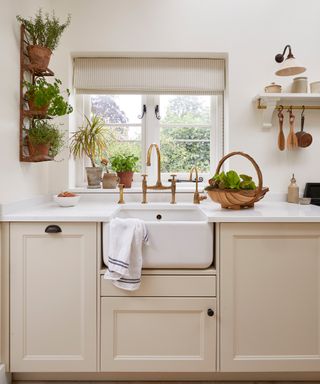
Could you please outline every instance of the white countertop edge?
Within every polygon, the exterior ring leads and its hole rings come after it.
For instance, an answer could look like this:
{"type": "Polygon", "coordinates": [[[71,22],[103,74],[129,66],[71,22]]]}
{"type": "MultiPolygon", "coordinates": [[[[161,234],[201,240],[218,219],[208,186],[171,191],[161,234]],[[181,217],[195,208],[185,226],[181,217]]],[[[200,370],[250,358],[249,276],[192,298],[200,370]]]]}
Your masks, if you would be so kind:
{"type": "Polygon", "coordinates": [[[113,203],[106,203],[92,200],[88,201],[84,200],[74,207],[58,207],[55,203],[51,202],[32,206],[6,214],[1,216],[0,220],[3,222],[108,222],[114,217],[118,210],[123,208],[144,209],[152,208],[167,209],[174,207],[175,209],[192,208],[199,208],[205,215],[209,223],[260,222],[272,222],[295,223],[320,222],[320,207],[311,205],[304,206],[282,202],[259,202],[252,208],[241,210],[227,210],[223,209],[217,204],[210,202],[206,202],[199,205],[195,205],[191,203],[179,203],[173,206],[168,203],[151,203],[144,205],[140,203],[128,203],[124,205],[120,205],[113,203]]]}

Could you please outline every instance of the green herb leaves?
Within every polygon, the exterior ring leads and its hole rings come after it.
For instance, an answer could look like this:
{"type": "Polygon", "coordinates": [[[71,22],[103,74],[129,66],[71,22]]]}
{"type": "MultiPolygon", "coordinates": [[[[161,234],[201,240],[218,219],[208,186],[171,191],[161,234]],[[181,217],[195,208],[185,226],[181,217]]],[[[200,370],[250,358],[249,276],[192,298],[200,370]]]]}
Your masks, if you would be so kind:
{"type": "Polygon", "coordinates": [[[121,172],[128,171],[135,172],[137,169],[137,164],[139,160],[139,158],[134,155],[118,154],[111,157],[110,161],[112,169],[116,172],[121,172]]]}
{"type": "Polygon", "coordinates": [[[64,31],[69,25],[71,20],[71,16],[69,14],[65,23],[60,23],[53,10],[51,15],[48,13],[42,14],[42,9],[40,8],[33,18],[26,19],[18,15],[16,18],[19,22],[25,26],[25,28],[29,35],[32,44],[46,47],[53,51],[57,46],[59,42],[61,36],[64,31]]]}
{"type": "Polygon", "coordinates": [[[209,186],[205,188],[208,190],[217,188],[222,189],[239,189],[252,190],[257,188],[251,176],[243,174],[238,175],[237,171],[231,170],[227,172],[222,172],[212,177],[209,181],[209,186]]]}

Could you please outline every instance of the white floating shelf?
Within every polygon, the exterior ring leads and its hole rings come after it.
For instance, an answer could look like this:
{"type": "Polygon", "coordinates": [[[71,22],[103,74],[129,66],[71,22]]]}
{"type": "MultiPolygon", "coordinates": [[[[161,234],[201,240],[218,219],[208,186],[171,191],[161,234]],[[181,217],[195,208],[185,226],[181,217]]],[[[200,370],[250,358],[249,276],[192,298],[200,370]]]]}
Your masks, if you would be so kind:
{"type": "Polygon", "coordinates": [[[262,124],[264,128],[272,128],[272,116],[276,108],[282,105],[286,108],[288,108],[292,105],[294,109],[302,109],[303,105],[307,109],[320,109],[320,94],[310,93],[262,93],[257,95],[254,99],[257,105],[257,108],[262,110],[263,117],[262,115],[263,122],[262,124]]]}

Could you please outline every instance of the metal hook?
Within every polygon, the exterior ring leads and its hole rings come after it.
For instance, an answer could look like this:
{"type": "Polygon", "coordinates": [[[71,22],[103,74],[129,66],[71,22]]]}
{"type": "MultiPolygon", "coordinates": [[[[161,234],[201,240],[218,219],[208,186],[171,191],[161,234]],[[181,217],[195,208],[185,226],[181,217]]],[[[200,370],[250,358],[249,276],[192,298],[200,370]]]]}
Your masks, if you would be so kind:
{"type": "Polygon", "coordinates": [[[137,119],[142,119],[143,118],[147,111],[146,105],[144,103],[142,110],[142,114],[137,116],[139,118],[137,119]]]}
{"type": "Polygon", "coordinates": [[[301,117],[303,117],[304,116],[305,108],[304,104],[303,106],[302,104],[302,108],[301,117]]]}
{"type": "Polygon", "coordinates": [[[158,120],[162,119],[161,118],[160,113],[159,115],[160,110],[159,109],[159,105],[156,105],[155,110],[155,115],[158,120]]]}
{"type": "Polygon", "coordinates": [[[292,107],[293,109],[292,104],[287,111],[288,112],[291,114],[292,114],[292,107]]]}
{"type": "Polygon", "coordinates": [[[279,105],[279,113],[281,113],[282,112],[284,108],[283,105],[279,105]]]}

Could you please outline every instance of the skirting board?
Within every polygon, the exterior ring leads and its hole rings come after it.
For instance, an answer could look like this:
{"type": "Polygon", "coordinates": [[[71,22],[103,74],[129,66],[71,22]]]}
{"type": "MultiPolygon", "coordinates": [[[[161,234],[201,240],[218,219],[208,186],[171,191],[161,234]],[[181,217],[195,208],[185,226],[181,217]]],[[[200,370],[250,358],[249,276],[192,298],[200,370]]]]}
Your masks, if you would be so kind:
{"type": "Polygon", "coordinates": [[[13,381],[82,381],[91,382],[107,381],[111,382],[116,381],[134,381],[138,382],[145,381],[159,381],[163,384],[164,381],[181,381],[185,382],[192,381],[205,381],[209,382],[224,381],[247,381],[251,382],[264,381],[285,381],[286,384],[290,381],[298,381],[302,382],[313,381],[320,381],[320,372],[292,372],[270,373],[184,373],[161,373],[157,372],[151,373],[125,373],[116,372],[112,373],[13,373],[13,381]]]}

